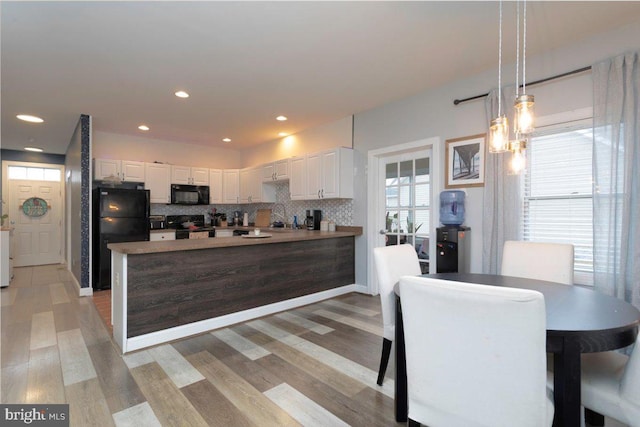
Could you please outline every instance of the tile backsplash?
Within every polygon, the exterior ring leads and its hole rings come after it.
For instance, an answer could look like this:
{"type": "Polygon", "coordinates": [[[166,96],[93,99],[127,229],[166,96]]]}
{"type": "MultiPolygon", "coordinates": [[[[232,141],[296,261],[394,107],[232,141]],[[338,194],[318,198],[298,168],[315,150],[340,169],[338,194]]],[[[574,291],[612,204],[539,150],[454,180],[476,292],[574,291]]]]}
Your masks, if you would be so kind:
{"type": "Polygon", "coordinates": [[[335,221],[336,225],[353,226],[353,199],[294,200],[290,200],[289,181],[271,184],[276,186],[276,203],[234,204],[200,205],[192,206],[157,204],[151,204],[151,215],[192,215],[205,214],[206,222],[211,218],[206,214],[215,207],[218,213],[226,213],[228,217],[232,217],[234,211],[249,212],[249,222],[255,222],[257,209],[272,209],[272,221],[283,221],[277,214],[283,214],[283,208],[287,218],[285,222],[292,223],[294,214],[298,216],[298,223],[302,224],[306,215],[306,210],[321,210],[323,219],[335,221]]]}

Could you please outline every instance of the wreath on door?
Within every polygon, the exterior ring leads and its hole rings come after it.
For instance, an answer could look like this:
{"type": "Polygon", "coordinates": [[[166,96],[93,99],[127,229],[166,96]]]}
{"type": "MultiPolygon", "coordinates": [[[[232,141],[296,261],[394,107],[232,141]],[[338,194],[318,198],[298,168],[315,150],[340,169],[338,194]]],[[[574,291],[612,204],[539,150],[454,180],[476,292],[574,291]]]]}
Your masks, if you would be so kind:
{"type": "Polygon", "coordinates": [[[37,197],[31,197],[23,202],[21,208],[24,214],[29,217],[41,217],[45,215],[50,207],[44,199],[37,197]]]}

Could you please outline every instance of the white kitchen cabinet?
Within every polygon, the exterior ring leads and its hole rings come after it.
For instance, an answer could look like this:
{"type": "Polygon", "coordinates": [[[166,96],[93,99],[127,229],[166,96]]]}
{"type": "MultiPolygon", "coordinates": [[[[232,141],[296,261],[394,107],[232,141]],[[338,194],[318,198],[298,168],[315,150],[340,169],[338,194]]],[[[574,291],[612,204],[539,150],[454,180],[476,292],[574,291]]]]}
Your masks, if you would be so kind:
{"type": "Polygon", "coordinates": [[[170,188],[171,168],[169,164],[151,163],[145,163],[145,189],[150,190],[150,203],[170,203],[170,188]]]}
{"type": "Polygon", "coordinates": [[[116,178],[126,182],[145,182],[145,166],[144,162],[125,160],[103,159],[94,159],[94,180],[103,180],[111,178],[116,178]]]}
{"type": "Polygon", "coordinates": [[[295,157],[290,160],[290,200],[305,200],[307,195],[306,186],[306,157],[302,156],[300,157],[295,157]]]}
{"type": "Polygon", "coordinates": [[[175,240],[176,236],[176,232],[174,231],[155,231],[150,233],[150,241],[175,240]]]}
{"type": "Polygon", "coordinates": [[[209,168],[203,168],[183,166],[171,166],[171,184],[205,185],[209,185],[209,168]]]}
{"type": "Polygon", "coordinates": [[[274,162],[263,165],[262,174],[262,178],[263,182],[274,182],[281,181],[289,179],[290,159],[284,159],[274,162]]]}
{"type": "Polygon", "coordinates": [[[306,190],[304,199],[352,198],[353,198],[353,150],[341,147],[333,150],[310,154],[306,156],[306,190]]]}
{"type": "Polygon", "coordinates": [[[275,202],[275,186],[264,184],[262,178],[263,167],[255,167],[240,170],[239,175],[239,199],[240,203],[250,203],[271,202],[275,202]]]}
{"type": "Polygon", "coordinates": [[[224,169],[222,175],[222,181],[223,189],[222,193],[223,201],[222,203],[231,204],[235,204],[239,203],[239,169],[224,169]]]}
{"type": "Polygon", "coordinates": [[[223,203],[223,170],[219,169],[209,169],[210,200],[209,202],[210,204],[223,203]]]}
{"type": "Polygon", "coordinates": [[[11,230],[2,230],[0,234],[0,287],[4,287],[9,285],[13,275],[12,268],[11,249],[11,244],[10,240],[11,230]]]}

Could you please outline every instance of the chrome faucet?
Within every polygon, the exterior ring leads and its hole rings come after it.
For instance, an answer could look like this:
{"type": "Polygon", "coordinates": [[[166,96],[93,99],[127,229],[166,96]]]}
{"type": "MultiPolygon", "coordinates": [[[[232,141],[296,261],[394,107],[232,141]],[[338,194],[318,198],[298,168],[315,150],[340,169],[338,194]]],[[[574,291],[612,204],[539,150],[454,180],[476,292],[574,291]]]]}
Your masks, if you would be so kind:
{"type": "Polygon", "coordinates": [[[272,212],[273,215],[281,218],[283,223],[286,225],[287,221],[287,217],[285,205],[281,203],[275,203],[273,207],[274,207],[274,210],[272,212]],[[278,206],[282,208],[282,214],[276,212],[275,208],[278,206]]]}

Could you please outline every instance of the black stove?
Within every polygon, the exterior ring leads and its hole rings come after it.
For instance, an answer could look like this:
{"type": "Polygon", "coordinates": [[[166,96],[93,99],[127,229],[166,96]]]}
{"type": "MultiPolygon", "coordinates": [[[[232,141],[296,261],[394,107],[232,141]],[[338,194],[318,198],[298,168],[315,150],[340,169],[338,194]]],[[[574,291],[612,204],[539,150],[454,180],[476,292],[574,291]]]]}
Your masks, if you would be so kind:
{"type": "Polygon", "coordinates": [[[176,230],[176,239],[184,239],[193,238],[189,233],[202,232],[208,232],[208,237],[215,237],[215,228],[210,226],[205,225],[204,215],[168,215],[166,218],[167,228],[176,230]],[[193,227],[186,227],[182,224],[188,222],[193,223],[193,227]]]}

